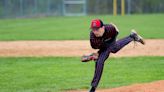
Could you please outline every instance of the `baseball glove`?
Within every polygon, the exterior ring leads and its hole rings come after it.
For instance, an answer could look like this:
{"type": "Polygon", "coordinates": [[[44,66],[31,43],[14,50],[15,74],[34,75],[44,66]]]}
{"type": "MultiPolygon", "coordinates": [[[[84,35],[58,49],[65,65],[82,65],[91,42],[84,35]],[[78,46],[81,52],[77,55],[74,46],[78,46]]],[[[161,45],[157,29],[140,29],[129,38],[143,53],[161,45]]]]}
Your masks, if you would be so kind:
{"type": "Polygon", "coordinates": [[[89,55],[83,55],[81,59],[81,62],[88,62],[94,60],[95,62],[98,58],[98,53],[93,53],[89,55]]]}

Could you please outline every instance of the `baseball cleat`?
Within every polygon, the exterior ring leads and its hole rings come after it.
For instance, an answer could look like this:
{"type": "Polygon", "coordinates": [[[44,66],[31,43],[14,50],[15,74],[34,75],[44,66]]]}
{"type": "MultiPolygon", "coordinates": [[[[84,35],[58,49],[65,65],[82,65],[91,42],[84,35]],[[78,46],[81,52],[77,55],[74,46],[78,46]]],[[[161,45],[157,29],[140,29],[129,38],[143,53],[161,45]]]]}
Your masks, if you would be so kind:
{"type": "Polygon", "coordinates": [[[138,34],[137,33],[133,28],[130,35],[134,40],[135,41],[139,42],[144,45],[145,43],[144,39],[138,34]]]}
{"type": "Polygon", "coordinates": [[[96,88],[94,87],[92,87],[89,92],[95,92],[96,88]]]}

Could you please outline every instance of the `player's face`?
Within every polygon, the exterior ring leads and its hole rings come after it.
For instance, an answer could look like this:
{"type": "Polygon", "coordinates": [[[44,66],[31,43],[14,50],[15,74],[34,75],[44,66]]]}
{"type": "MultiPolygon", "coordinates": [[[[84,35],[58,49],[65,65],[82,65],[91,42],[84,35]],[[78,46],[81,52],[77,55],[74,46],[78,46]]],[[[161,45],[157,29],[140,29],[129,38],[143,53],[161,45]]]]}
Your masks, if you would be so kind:
{"type": "Polygon", "coordinates": [[[104,33],[104,25],[103,27],[97,28],[93,28],[92,31],[96,37],[102,37],[104,33]]]}

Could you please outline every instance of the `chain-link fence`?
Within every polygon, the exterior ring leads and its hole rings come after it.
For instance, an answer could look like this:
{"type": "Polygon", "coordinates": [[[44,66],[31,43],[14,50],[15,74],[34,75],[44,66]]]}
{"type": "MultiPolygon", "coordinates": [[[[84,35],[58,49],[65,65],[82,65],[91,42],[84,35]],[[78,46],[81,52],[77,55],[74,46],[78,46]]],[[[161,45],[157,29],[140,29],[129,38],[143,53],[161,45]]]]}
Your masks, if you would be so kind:
{"type": "Polygon", "coordinates": [[[0,16],[1,18],[14,17],[22,17],[39,16],[56,15],[62,15],[62,0],[0,0],[0,16]]]}
{"type": "MultiPolygon", "coordinates": [[[[0,18],[24,17],[43,16],[56,16],[65,15],[65,10],[76,12],[80,13],[77,11],[83,9],[83,6],[78,5],[65,5],[67,7],[62,7],[64,6],[63,0],[0,0],[0,18]],[[79,8],[77,8],[75,7],[79,6],[79,8]],[[72,10],[68,10],[68,9],[72,9],[72,10]],[[72,7],[71,6],[73,6],[73,10],[72,7]]],[[[125,0],[125,12],[126,14],[145,13],[164,13],[164,0],[125,0]]],[[[90,14],[113,14],[113,0],[86,0],[85,7],[85,13],[87,13],[83,15],[90,14]]],[[[118,15],[121,11],[121,0],[117,0],[117,9],[118,15]]],[[[73,0],[75,1],[77,0],[73,0]]]]}
{"type": "MultiPolygon", "coordinates": [[[[149,13],[164,13],[164,0],[125,0],[125,13],[128,14],[149,13]]],[[[88,0],[88,5],[86,6],[88,6],[87,10],[88,14],[113,14],[113,1],[115,0],[88,0]]],[[[119,14],[121,11],[121,0],[117,0],[117,13],[119,14]]]]}

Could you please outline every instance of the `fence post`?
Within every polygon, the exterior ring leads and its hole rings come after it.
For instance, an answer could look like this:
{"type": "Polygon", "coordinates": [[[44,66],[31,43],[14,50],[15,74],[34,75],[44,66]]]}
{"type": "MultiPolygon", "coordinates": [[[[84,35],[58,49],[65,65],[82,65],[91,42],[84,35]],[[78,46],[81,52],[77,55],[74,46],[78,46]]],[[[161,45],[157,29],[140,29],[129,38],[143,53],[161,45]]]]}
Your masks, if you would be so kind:
{"type": "Polygon", "coordinates": [[[47,15],[50,15],[50,2],[51,4],[50,0],[47,0],[47,15]]]}
{"type": "Polygon", "coordinates": [[[23,0],[20,0],[20,8],[19,6],[20,10],[20,16],[23,16],[23,0]]]}
{"type": "Polygon", "coordinates": [[[121,15],[124,16],[125,14],[125,0],[121,0],[121,15]]]}
{"type": "Polygon", "coordinates": [[[127,3],[128,7],[127,10],[128,14],[131,14],[131,0],[128,0],[127,3]]]}
{"type": "Polygon", "coordinates": [[[7,17],[8,14],[7,13],[8,9],[7,11],[7,4],[8,0],[3,0],[4,5],[3,10],[3,14],[4,12],[3,16],[4,18],[7,17]]]}
{"type": "Polygon", "coordinates": [[[113,0],[113,15],[116,16],[117,14],[117,0],[113,0]]]}
{"type": "Polygon", "coordinates": [[[35,0],[34,4],[35,6],[34,11],[34,15],[38,15],[37,14],[38,3],[37,0],[35,0]]]}

